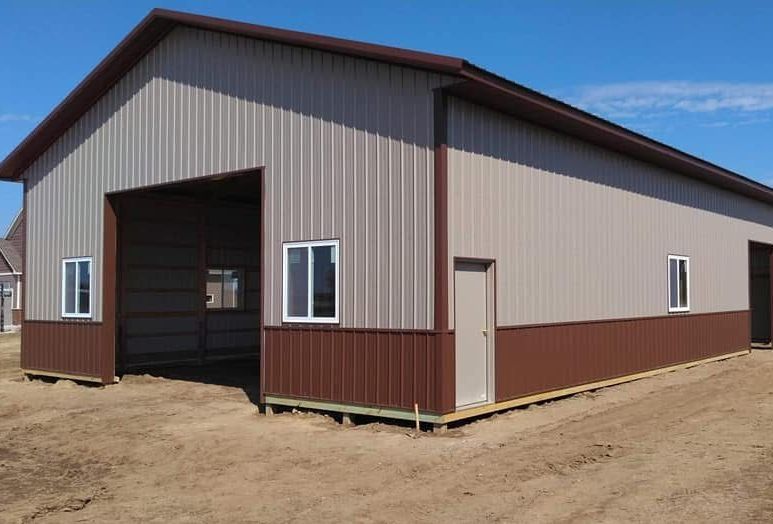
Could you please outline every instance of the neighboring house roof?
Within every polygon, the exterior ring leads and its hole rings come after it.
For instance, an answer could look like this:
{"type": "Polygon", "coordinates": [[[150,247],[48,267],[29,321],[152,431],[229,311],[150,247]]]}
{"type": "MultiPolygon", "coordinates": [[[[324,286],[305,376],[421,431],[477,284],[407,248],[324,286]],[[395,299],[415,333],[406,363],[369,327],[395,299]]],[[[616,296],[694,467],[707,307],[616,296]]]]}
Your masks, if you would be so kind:
{"type": "Polygon", "coordinates": [[[14,273],[21,273],[22,267],[22,258],[20,254],[10,241],[6,239],[0,239],[0,255],[14,273]]]}
{"type": "Polygon", "coordinates": [[[176,26],[184,26],[220,32],[413,67],[459,77],[459,82],[444,89],[452,94],[604,147],[768,203],[773,203],[773,189],[736,173],[607,121],[489,72],[463,59],[292,31],[154,8],[140,23],[8,156],[0,165],[0,178],[18,179],[26,169],[136,63],[176,26]]]}
{"type": "Polygon", "coordinates": [[[23,207],[17,213],[14,219],[10,224],[4,236],[7,239],[14,235],[14,234],[19,227],[22,221],[22,215],[23,207]]]}

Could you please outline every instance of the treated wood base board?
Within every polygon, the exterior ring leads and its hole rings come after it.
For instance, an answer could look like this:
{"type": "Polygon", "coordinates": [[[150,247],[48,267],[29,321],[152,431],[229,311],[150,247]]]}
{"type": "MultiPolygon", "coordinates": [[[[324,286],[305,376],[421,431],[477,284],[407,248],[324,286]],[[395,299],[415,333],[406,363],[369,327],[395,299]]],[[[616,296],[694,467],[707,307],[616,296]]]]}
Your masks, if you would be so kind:
{"type": "MultiPolygon", "coordinates": [[[[323,401],[292,398],[265,394],[265,404],[269,407],[273,405],[295,408],[335,412],[353,415],[363,415],[394,419],[415,421],[416,416],[414,411],[397,408],[383,408],[323,401]]],[[[419,411],[419,417],[420,421],[433,423],[438,422],[441,415],[419,411]]]]}
{"type": "MultiPolygon", "coordinates": [[[[93,383],[97,383],[101,384],[102,382],[101,378],[82,375],[72,374],[50,371],[27,369],[21,369],[22,373],[29,376],[48,377],[63,379],[67,379],[76,381],[93,383]]],[[[116,382],[118,382],[117,377],[116,378],[116,382]]]]}
{"type": "Polygon", "coordinates": [[[678,370],[686,369],[700,365],[749,354],[752,350],[746,349],[740,351],[652,370],[605,380],[547,392],[517,398],[444,415],[444,421],[451,422],[505,410],[547,400],[571,395],[586,391],[607,387],[654,376],[678,370]]]}
{"type": "MultiPolygon", "coordinates": [[[[548,400],[655,376],[673,371],[685,369],[704,364],[750,354],[751,350],[745,349],[739,351],[666,367],[614,378],[522,397],[497,403],[493,403],[442,415],[419,411],[419,421],[440,425],[458,421],[548,400]]],[[[266,406],[277,405],[297,408],[365,415],[403,420],[415,420],[416,416],[413,410],[394,408],[384,408],[355,405],[326,401],[291,398],[266,394],[265,399],[266,406]]]]}

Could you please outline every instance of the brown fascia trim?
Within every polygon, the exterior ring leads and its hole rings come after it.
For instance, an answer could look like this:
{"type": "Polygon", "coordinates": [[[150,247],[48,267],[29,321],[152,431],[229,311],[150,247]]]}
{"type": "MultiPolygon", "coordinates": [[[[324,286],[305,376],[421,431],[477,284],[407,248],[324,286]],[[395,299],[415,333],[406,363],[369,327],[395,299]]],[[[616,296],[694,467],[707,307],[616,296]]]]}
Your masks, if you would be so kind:
{"type": "Polygon", "coordinates": [[[25,170],[132,67],[175,27],[180,25],[252,38],[347,55],[445,73],[453,73],[460,70],[464,60],[457,58],[305,33],[162,9],[153,9],[95,68],[0,164],[0,179],[18,179],[25,170]]]}
{"type": "Polygon", "coordinates": [[[82,80],[71,92],[0,164],[0,178],[17,179],[36,159],[42,153],[72,125],[106,92],[174,27],[173,23],[158,17],[151,11],[96,67],[93,71],[82,80]]]}
{"type": "Polygon", "coordinates": [[[0,165],[0,178],[16,179],[58,138],[159,41],[178,25],[231,34],[418,68],[459,77],[462,82],[446,88],[446,92],[461,97],[618,152],[704,181],[767,203],[773,203],[773,189],[752,180],[607,121],[503,78],[459,58],[341,39],[162,9],[153,9],[119,44],[8,156],[0,165]]]}
{"type": "Polygon", "coordinates": [[[237,36],[277,42],[289,45],[314,49],[384,62],[440,72],[456,74],[461,68],[465,60],[459,58],[351,40],[277,28],[218,18],[162,9],[154,9],[149,16],[158,16],[177,24],[212,31],[229,33],[237,36]]]}

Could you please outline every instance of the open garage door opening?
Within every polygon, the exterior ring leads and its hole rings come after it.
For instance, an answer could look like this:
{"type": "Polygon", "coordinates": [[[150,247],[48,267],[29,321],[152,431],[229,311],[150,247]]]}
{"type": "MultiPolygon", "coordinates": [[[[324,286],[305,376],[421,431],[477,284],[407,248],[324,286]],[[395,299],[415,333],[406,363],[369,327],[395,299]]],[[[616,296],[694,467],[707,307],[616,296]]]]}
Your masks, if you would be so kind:
{"type": "Polygon", "coordinates": [[[771,259],[773,255],[773,246],[756,243],[750,243],[749,252],[749,288],[751,319],[751,337],[753,346],[759,348],[771,348],[771,325],[773,321],[771,306],[771,259]]]}
{"type": "Polygon", "coordinates": [[[118,220],[117,295],[117,339],[116,368],[120,374],[152,371],[156,374],[183,376],[197,380],[216,382],[239,380],[232,370],[236,366],[256,387],[261,338],[261,205],[262,179],[259,171],[214,177],[111,196],[118,220]]]}

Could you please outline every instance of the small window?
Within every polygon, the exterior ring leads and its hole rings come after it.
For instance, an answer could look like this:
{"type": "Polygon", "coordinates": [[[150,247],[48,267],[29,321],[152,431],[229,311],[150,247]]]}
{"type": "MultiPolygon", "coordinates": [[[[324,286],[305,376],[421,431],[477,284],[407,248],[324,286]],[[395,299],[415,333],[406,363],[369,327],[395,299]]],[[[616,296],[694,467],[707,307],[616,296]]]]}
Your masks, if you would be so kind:
{"type": "Polygon", "coordinates": [[[337,323],[339,306],[338,283],[339,276],[338,267],[338,240],[324,241],[285,243],[283,253],[283,321],[291,322],[337,323]]]}
{"type": "Polygon", "coordinates": [[[669,255],[668,260],[669,305],[669,312],[686,312],[690,310],[689,297],[689,257],[669,255]]]}
{"type": "Polygon", "coordinates": [[[91,291],[92,287],[91,276],[91,270],[92,260],[89,256],[82,258],[72,258],[63,260],[62,286],[62,316],[66,318],[91,318],[91,291]]]}
{"type": "Polygon", "coordinates": [[[244,282],[244,272],[240,269],[209,269],[207,273],[206,292],[206,305],[207,309],[242,309],[244,282]]]}

